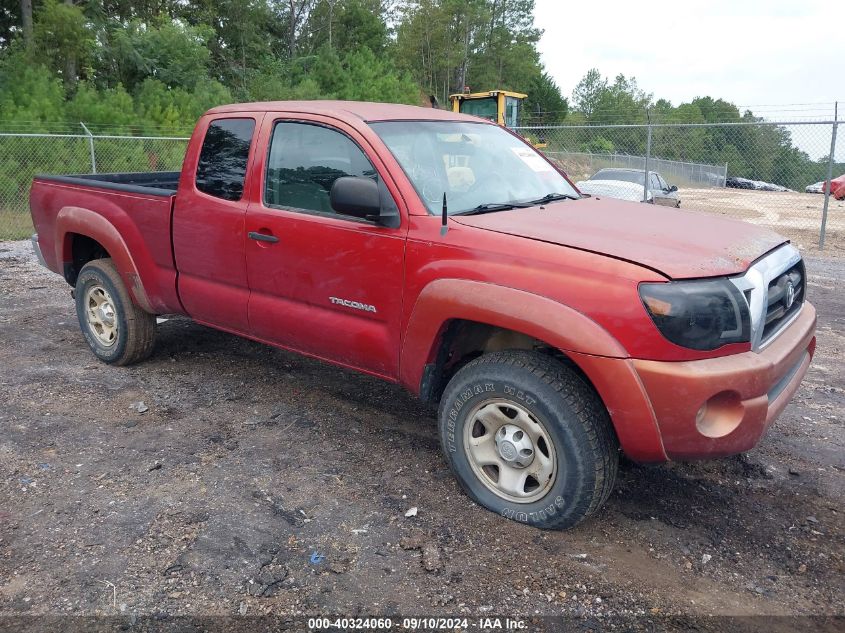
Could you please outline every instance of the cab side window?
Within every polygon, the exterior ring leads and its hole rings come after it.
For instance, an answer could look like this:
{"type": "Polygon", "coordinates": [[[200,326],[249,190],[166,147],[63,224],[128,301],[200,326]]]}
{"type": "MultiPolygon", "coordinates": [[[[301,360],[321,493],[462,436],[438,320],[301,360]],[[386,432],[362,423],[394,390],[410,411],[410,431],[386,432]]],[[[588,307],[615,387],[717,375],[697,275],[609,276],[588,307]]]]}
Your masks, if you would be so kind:
{"type": "Polygon", "coordinates": [[[265,178],[264,202],[267,206],[289,208],[325,213],[334,213],[331,207],[329,195],[332,186],[338,178],[346,176],[360,176],[377,179],[376,171],[364,153],[351,139],[341,132],[318,125],[295,122],[277,122],[272,134],[265,178]]]}
{"type": "Polygon", "coordinates": [[[201,150],[195,178],[197,189],[206,194],[229,201],[238,201],[242,198],[250,146],[255,126],[254,119],[217,119],[209,125],[201,150]]]}

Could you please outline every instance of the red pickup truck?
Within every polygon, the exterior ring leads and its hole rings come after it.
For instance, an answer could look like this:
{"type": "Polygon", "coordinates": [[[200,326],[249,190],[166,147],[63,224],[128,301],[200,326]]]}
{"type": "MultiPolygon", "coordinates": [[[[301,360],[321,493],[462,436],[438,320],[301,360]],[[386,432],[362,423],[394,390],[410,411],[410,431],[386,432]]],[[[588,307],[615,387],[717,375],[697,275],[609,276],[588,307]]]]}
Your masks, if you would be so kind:
{"type": "Polygon", "coordinates": [[[181,172],[36,177],[31,194],[35,249],[47,267],[63,276],[73,288],[81,331],[97,358],[120,366],[146,358],[153,349],[157,314],[181,314],[207,325],[402,384],[439,408],[439,430],[445,457],[471,499],[505,517],[545,528],[567,528],[595,512],[608,497],[616,475],[619,450],[640,463],[722,456],[752,449],[789,401],[806,372],[815,348],[816,311],[806,299],[805,267],[798,251],[781,236],[749,224],[704,214],[581,195],[566,176],[522,138],[503,128],[471,116],[408,106],[324,101],[239,104],[211,109],[196,125],[181,172]]]}

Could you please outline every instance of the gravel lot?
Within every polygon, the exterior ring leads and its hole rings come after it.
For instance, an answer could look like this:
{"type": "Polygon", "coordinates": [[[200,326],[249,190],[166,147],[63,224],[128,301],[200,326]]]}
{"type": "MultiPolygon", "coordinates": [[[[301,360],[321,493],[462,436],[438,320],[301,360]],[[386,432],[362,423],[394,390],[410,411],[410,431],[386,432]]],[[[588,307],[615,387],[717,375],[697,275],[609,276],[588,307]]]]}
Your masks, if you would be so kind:
{"type": "Polygon", "coordinates": [[[803,387],[759,448],[743,456],[711,462],[646,467],[623,463],[615,492],[600,515],[568,533],[544,532],[509,522],[474,505],[459,490],[439,453],[433,412],[399,388],[174,318],[161,323],[154,358],[133,368],[113,368],[96,362],[82,340],[67,287],[61,278],[38,267],[26,242],[1,242],[0,247],[0,614],[174,614],[187,615],[404,614],[725,615],[845,614],[845,521],[845,371],[845,259],[809,257],[810,294],[819,311],[818,353],[803,387]]]}
{"type": "Polygon", "coordinates": [[[798,192],[772,192],[726,188],[683,188],[680,192],[683,208],[705,211],[740,219],[772,229],[788,237],[804,252],[816,255],[822,254],[828,258],[845,256],[845,202],[830,198],[829,205],[824,254],[817,251],[824,199],[823,195],[798,192]]]}

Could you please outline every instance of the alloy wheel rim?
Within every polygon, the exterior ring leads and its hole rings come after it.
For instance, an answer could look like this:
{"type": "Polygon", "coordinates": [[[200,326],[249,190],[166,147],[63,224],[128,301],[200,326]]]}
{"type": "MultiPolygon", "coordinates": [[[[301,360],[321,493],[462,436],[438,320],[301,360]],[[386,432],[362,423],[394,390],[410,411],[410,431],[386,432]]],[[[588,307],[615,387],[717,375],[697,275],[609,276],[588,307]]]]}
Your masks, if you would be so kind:
{"type": "Polygon", "coordinates": [[[116,343],[118,332],[118,323],[113,301],[107,290],[102,285],[93,285],[87,289],[84,297],[86,322],[90,333],[94,336],[98,343],[106,347],[111,347],[116,343]]]}
{"type": "Polygon", "coordinates": [[[485,401],[475,407],[468,416],[464,429],[464,446],[468,460],[476,476],[491,492],[509,501],[525,504],[537,501],[545,496],[554,484],[557,472],[556,452],[550,436],[543,422],[521,405],[502,397],[485,401]]]}

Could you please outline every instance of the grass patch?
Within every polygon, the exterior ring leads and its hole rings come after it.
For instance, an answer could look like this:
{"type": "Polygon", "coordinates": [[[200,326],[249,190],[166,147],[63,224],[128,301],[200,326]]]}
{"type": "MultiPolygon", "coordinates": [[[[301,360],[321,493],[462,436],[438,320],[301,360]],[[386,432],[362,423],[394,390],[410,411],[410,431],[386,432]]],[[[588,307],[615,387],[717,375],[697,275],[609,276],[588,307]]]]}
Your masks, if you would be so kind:
{"type": "Polygon", "coordinates": [[[34,231],[31,219],[29,213],[0,212],[0,240],[15,240],[24,239],[30,237],[34,231]]]}

